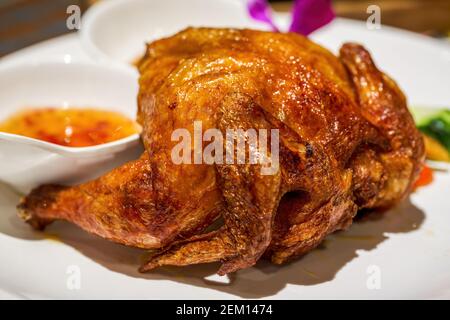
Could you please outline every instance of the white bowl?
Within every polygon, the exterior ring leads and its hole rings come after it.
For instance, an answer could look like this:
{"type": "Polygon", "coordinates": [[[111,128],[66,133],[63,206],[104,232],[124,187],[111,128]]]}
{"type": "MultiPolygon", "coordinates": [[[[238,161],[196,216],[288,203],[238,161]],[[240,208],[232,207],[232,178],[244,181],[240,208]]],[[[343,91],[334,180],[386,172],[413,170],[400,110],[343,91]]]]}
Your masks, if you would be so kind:
{"type": "MultiPolygon", "coordinates": [[[[89,107],[117,111],[130,118],[135,119],[138,86],[136,74],[127,68],[109,67],[87,63],[41,62],[6,66],[0,69],[0,121],[23,108],[56,107],[89,107]]],[[[62,146],[22,136],[0,132],[0,180],[25,193],[39,185],[49,183],[74,184],[91,179],[124,162],[137,157],[141,150],[139,135],[135,134],[116,141],[96,146],[76,148],[62,146]]]]}
{"type": "Polygon", "coordinates": [[[254,21],[249,17],[244,0],[115,0],[101,1],[89,9],[82,18],[81,37],[84,49],[97,61],[103,61],[130,64],[145,52],[145,43],[163,37],[171,35],[189,26],[266,28],[262,24],[254,21]]]}

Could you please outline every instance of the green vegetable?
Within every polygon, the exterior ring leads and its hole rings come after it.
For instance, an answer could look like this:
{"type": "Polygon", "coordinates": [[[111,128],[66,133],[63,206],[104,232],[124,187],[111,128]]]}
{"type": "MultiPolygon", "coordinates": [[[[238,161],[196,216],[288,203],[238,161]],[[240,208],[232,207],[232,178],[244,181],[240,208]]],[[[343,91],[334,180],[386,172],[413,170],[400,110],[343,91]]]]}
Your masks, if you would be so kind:
{"type": "Polygon", "coordinates": [[[418,129],[427,135],[437,140],[450,152],[450,110],[443,110],[426,115],[423,110],[418,111],[417,109],[412,113],[414,113],[418,129]]]}

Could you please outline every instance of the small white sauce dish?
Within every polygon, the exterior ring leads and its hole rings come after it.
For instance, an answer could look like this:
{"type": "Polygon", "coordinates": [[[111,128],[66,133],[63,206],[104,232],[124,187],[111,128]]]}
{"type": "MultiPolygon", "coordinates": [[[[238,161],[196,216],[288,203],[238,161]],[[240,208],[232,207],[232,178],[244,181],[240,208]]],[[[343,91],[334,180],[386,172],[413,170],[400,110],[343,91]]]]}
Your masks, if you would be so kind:
{"type": "MultiPolygon", "coordinates": [[[[48,62],[42,61],[33,63],[25,63],[5,66],[0,68],[0,121],[4,121],[9,116],[25,108],[54,107],[74,107],[100,109],[118,112],[131,119],[135,119],[138,82],[136,73],[126,68],[104,66],[100,64],[86,63],[48,62]]],[[[93,178],[124,162],[138,157],[142,149],[138,133],[113,142],[87,147],[66,147],[18,135],[0,132],[0,181],[8,184],[20,192],[27,193],[33,188],[46,183],[72,184],[79,183],[93,178]]]]}
{"type": "Polygon", "coordinates": [[[97,61],[121,63],[129,65],[145,53],[145,43],[164,37],[169,36],[190,26],[253,28],[266,28],[263,24],[256,22],[248,15],[246,7],[246,0],[122,0],[110,0],[99,2],[90,8],[82,17],[81,37],[83,46],[86,52],[97,61]]]}

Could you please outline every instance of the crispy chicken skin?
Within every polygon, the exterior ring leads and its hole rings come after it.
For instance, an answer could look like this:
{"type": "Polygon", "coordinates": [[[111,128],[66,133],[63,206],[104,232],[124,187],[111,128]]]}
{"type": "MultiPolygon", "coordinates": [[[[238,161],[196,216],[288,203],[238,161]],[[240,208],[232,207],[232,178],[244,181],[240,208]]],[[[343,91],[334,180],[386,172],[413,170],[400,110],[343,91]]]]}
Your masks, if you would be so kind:
{"type": "Polygon", "coordinates": [[[18,206],[21,217],[38,229],[57,219],[71,221],[87,231],[125,245],[157,250],[140,269],[145,272],[162,265],[185,265],[218,261],[223,262],[218,274],[225,274],[251,266],[262,256],[279,265],[314,248],[330,233],[350,226],[357,211],[362,208],[389,208],[407,196],[421,168],[424,155],[423,142],[407,109],[405,97],[392,79],[378,70],[367,51],[360,45],[349,43],[343,45],[338,58],[301,35],[230,29],[189,28],[173,36],[149,44],[146,55],[139,64],[140,78],[138,121],[143,127],[142,137],[146,150],[140,159],[118,168],[94,181],[72,187],[42,186],[32,191],[18,206]],[[203,132],[210,128],[227,129],[279,129],[280,142],[279,169],[274,175],[261,175],[259,164],[173,164],[170,151],[179,142],[170,140],[174,129],[186,128],[193,134],[193,121],[202,121],[203,132]],[[220,226],[216,229],[205,231],[213,222],[220,226]]]}

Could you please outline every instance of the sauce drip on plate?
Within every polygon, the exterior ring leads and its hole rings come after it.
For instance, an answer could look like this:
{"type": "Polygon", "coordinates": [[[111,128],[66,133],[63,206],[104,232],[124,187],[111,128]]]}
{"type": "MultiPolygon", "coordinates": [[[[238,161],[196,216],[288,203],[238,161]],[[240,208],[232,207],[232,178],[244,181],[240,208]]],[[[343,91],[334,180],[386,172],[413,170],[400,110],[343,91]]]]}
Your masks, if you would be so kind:
{"type": "Polygon", "coordinates": [[[70,108],[66,109],[56,108],[40,108],[38,109],[27,109],[13,115],[11,117],[0,123],[0,131],[29,137],[68,147],[83,147],[97,145],[121,139],[138,132],[138,127],[135,122],[116,112],[86,108],[70,108]]]}

